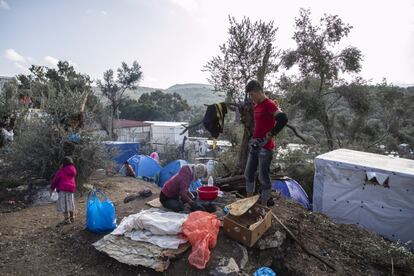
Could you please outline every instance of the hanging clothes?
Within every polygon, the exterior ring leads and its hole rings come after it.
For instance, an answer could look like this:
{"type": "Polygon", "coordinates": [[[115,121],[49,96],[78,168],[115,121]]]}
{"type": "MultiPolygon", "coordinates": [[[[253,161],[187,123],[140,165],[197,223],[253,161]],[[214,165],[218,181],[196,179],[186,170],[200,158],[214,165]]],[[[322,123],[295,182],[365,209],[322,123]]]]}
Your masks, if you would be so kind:
{"type": "Polygon", "coordinates": [[[209,106],[208,104],[207,109],[203,119],[203,125],[212,136],[213,138],[217,139],[219,135],[219,134],[223,132],[225,114],[227,113],[227,109],[226,104],[224,102],[216,104],[210,105],[209,106]]]}

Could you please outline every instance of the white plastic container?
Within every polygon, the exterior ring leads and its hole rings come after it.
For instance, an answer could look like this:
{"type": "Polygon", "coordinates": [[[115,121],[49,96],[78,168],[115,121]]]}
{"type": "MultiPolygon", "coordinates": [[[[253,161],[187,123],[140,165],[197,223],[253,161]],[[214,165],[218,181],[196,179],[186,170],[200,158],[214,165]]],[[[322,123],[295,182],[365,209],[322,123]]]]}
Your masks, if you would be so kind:
{"type": "Polygon", "coordinates": [[[207,185],[209,186],[213,186],[214,184],[214,180],[212,176],[211,175],[208,179],[208,184],[207,185]]]}

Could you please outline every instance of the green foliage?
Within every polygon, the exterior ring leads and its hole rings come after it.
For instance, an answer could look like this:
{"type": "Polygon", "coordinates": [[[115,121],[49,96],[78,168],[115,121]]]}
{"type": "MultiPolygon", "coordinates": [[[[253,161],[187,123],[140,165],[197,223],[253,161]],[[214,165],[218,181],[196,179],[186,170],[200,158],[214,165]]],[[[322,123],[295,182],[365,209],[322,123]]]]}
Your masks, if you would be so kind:
{"type": "Polygon", "coordinates": [[[282,60],[286,68],[290,68],[294,65],[298,65],[301,76],[298,80],[290,80],[286,77],[282,78],[282,86],[286,92],[288,104],[301,113],[304,120],[309,121],[315,120],[322,125],[326,140],[326,144],[329,149],[342,146],[341,139],[348,136],[335,131],[346,129],[355,129],[356,126],[360,127],[369,111],[368,99],[364,82],[360,77],[350,82],[346,82],[339,77],[339,73],[356,73],[360,71],[361,67],[362,53],[357,49],[350,46],[336,54],[336,48],[340,41],[349,34],[352,27],[344,23],[337,15],[325,15],[320,21],[320,25],[313,25],[310,18],[310,10],[300,9],[300,16],[295,20],[296,29],[293,37],[297,45],[296,49],[286,52],[282,60]],[[333,111],[335,107],[342,106],[348,104],[348,114],[339,114],[333,111]],[[337,116],[342,123],[342,128],[338,128],[337,116]],[[349,124],[344,124],[348,120],[349,124]]]}
{"type": "Polygon", "coordinates": [[[270,76],[278,70],[278,62],[279,52],[275,46],[277,28],[273,24],[273,20],[267,23],[260,20],[251,23],[250,19],[245,17],[241,22],[237,22],[234,17],[229,17],[229,21],[230,25],[228,29],[229,37],[225,44],[220,46],[221,55],[214,57],[205,65],[204,70],[210,73],[210,77],[209,81],[215,88],[215,90],[225,92],[228,99],[234,102],[243,100],[245,96],[244,87],[249,80],[253,79],[257,79],[263,84],[265,80],[269,80],[270,76]]]}
{"type": "Polygon", "coordinates": [[[190,108],[186,101],[179,95],[175,93],[171,94],[157,90],[151,93],[145,93],[140,97],[138,101],[134,100],[128,100],[121,104],[119,109],[121,110],[120,118],[125,119],[138,120],[143,121],[147,120],[160,121],[180,121],[180,112],[188,111],[190,108]]]}
{"type": "Polygon", "coordinates": [[[238,149],[234,148],[231,149],[221,154],[220,154],[216,160],[219,163],[215,166],[214,175],[215,176],[227,176],[231,173],[233,168],[236,167],[237,163],[237,159],[235,157],[238,153],[238,149]]]}
{"type": "Polygon", "coordinates": [[[226,101],[246,106],[241,110],[244,127],[243,133],[236,170],[240,171],[244,170],[247,159],[248,140],[250,139],[254,125],[251,104],[245,102],[247,95],[244,90],[246,84],[252,79],[256,79],[265,87],[269,87],[271,83],[272,78],[278,70],[280,61],[279,58],[280,52],[276,47],[276,33],[278,29],[273,25],[273,21],[267,22],[260,21],[251,22],[249,18],[243,18],[241,22],[237,22],[234,17],[229,17],[229,21],[230,25],[228,29],[229,37],[227,41],[220,46],[221,55],[213,57],[204,67],[204,71],[210,72],[209,82],[215,87],[215,90],[226,93],[226,101]]]}
{"type": "Polygon", "coordinates": [[[6,83],[3,88],[0,92],[0,126],[1,128],[3,124],[5,124],[4,118],[12,117],[16,118],[24,109],[23,107],[19,107],[18,103],[19,95],[17,92],[18,86],[17,80],[16,79],[12,79],[12,80],[6,83]]]}
{"type": "Polygon", "coordinates": [[[95,169],[103,167],[103,163],[107,160],[106,152],[96,138],[81,130],[79,125],[69,130],[67,122],[74,119],[74,115],[79,116],[81,121],[87,121],[90,125],[94,121],[92,114],[95,110],[96,99],[91,95],[90,80],[89,76],[77,72],[66,62],[60,61],[56,70],[41,66],[31,66],[31,75],[21,75],[17,77],[18,82],[12,83],[13,89],[12,100],[22,95],[31,97],[34,107],[41,108],[35,117],[27,117],[25,112],[21,111],[27,107],[17,105],[12,113],[19,115],[14,138],[11,148],[4,152],[2,157],[6,162],[9,173],[19,178],[43,178],[48,179],[52,178],[62,159],[66,154],[64,145],[72,145],[73,149],[72,156],[78,169],[78,181],[85,181],[95,169]],[[68,142],[68,135],[72,132],[77,132],[81,141],[77,144],[68,142]],[[90,99],[89,105],[85,102],[90,99]]]}
{"type": "Polygon", "coordinates": [[[104,72],[103,77],[103,81],[99,80],[98,79],[97,84],[100,89],[103,96],[107,98],[110,102],[111,110],[111,136],[114,140],[115,136],[114,129],[113,120],[120,105],[126,101],[128,97],[124,94],[127,89],[135,89],[137,85],[142,78],[142,71],[140,66],[137,61],[133,61],[131,68],[124,61],[121,66],[121,67],[117,69],[117,79],[114,78],[114,71],[110,69],[104,72]]]}
{"type": "Polygon", "coordinates": [[[337,79],[339,71],[346,72],[358,72],[361,68],[360,64],[362,57],[361,51],[353,47],[347,47],[338,54],[334,54],[334,48],[343,38],[347,36],[352,28],[350,25],[343,23],[341,19],[336,15],[325,15],[320,21],[320,25],[313,25],[310,16],[310,10],[301,9],[299,17],[295,19],[296,30],[292,38],[297,42],[297,47],[294,51],[289,51],[283,59],[285,67],[289,68],[295,64],[297,64],[302,75],[307,76],[311,75],[317,77],[322,78],[322,84],[324,84],[323,80],[332,81],[337,79]]]}
{"type": "MultiPolygon", "coordinates": [[[[42,120],[26,121],[20,126],[19,131],[24,135],[18,135],[12,145],[11,151],[4,156],[7,161],[10,165],[10,173],[19,177],[28,178],[38,178],[51,179],[61,164],[61,161],[65,155],[64,150],[64,143],[67,142],[67,132],[58,125],[53,123],[53,118],[47,117],[42,120]]],[[[105,163],[108,159],[107,154],[103,146],[99,143],[97,139],[84,132],[80,134],[80,143],[74,146],[75,149],[72,156],[78,171],[78,181],[83,182],[89,177],[94,170],[104,167],[105,163]]]]}
{"type": "Polygon", "coordinates": [[[171,121],[178,120],[178,113],[184,111],[189,110],[190,108],[186,100],[182,99],[180,95],[176,93],[170,94],[164,93],[159,90],[156,91],[149,94],[146,93],[142,95],[138,101],[139,104],[151,106],[155,109],[166,114],[166,117],[169,117],[171,121]]]}
{"type": "Polygon", "coordinates": [[[293,150],[295,151],[290,151],[286,154],[283,155],[278,158],[274,158],[273,163],[280,165],[282,174],[287,176],[297,181],[301,185],[308,195],[310,199],[312,199],[313,191],[314,169],[313,159],[318,155],[315,153],[306,153],[301,150],[293,150]]]}

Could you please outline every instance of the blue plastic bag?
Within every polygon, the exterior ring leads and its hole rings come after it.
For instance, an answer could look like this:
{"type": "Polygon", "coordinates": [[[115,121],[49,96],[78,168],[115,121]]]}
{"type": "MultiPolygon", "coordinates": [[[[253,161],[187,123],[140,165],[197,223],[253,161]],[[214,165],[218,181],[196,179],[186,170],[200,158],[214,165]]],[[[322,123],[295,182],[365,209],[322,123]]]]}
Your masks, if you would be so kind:
{"type": "Polygon", "coordinates": [[[271,269],[267,267],[263,267],[259,268],[259,269],[255,271],[254,276],[276,276],[276,273],[271,269]]]}
{"type": "Polygon", "coordinates": [[[108,232],[113,230],[117,227],[116,220],[116,215],[114,206],[106,194],[99,190],[94,190],[88,193],[86,212],[86,228],[90,231],[96,233],[103,233],[108,232]],[[103,201],[98,197],[98,193],[103,197],[103,201]]]}
{"type": "Polygon", "coordinates": [[[191,192],[195,193],[197,192],[197,188],[201,187],[202,185],[202,184],[200,180],[201,179],[197,179],[191,182],[188,190],[191,192]]]}

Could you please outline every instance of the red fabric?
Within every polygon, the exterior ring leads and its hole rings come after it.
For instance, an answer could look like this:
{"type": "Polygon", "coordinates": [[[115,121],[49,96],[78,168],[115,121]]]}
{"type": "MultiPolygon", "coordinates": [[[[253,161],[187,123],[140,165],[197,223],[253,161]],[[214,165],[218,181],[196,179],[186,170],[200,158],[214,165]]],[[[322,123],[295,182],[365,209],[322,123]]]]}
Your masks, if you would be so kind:
{"type": "MultiPolygon", "coordinates": [[[[274,114],[278,109],[276,105],[271,99],[265,98],[265,100],[258,104],[254,105],[254,120],[255,126],[253,134],[253,138],[265,138],[267,133],[270,132],[275,125],[276,120],[275,119],[274,114]]],[[[274,139],[272,139],[263,147],[270,150],[272,150],[275,146],[274,139]]]]}
{"type": "Polygon", "coordinates": [[[69,164],[69,165],[64,166],[57,171],[52,182],[51,186],[51,190],[63,191],[70,192],[74,193],[76,188],[75,177],[77,175],[77,171],[74,165],[73,164],[69,164]]]}
{"type": "Polygon", "coordinates": [[[161,190],[166,197],[171,198],[180,198],[185,203],[193,201],[188,197],[188,189],[192,181],[194,180],[192,172],[189,166],[185,165],[179,170],[177,174],[176,174],[166,182],[161,190]]]}
{"type": "Polygon", "coordinates": [[[190,264],[199,269],[204,269],[206,266],[210,258],[210,249],[214,248],[216,244],[220,226],[220,222],[217,218],[216,215],[201,211],[197,211],[190,214],[187,219],[182,226],[182,231],[184,235],[188,239],[192,246],[192,251],[188,258],[190,264]]]}

